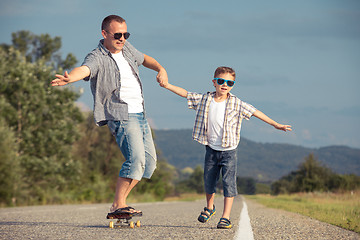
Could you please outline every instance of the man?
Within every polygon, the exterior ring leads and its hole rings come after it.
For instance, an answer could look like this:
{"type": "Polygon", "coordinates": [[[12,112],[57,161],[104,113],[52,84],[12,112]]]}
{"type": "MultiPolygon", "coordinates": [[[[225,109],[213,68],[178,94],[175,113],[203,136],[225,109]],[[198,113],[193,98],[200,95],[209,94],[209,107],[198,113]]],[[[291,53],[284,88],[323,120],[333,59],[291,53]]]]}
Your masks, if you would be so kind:
{"type": "Polygon", "coordinates": [[[156,167],[156,153],[149,125],[145,117],[144,101],[141,81],[140,80],[138,67],[142,65],[153,70],[158,72],[157,79],[160,85],[166,84],[168,81],[166,70],[153,58],[140,52],[131,45],[127,40],[131,34],[127,32],[127,25],[124,19],[116,15],[110,15],[103,19],[101,33],[103,38],[99,43],[98,47],[88,54],[83,62],[82,66],[75,68],[69,73],[65,71],[64,75],[55,75],[57,78],[52,81],[52,86],[62,86],[83,79],[90,82],[92,92],[94,99],[94,115],[95,121],[98,126],[107,125],[114,136],[125,158],[125,163],[122,165],[117,182],[115,197],[108,216],[112,216],[124,212],[142,216],[142,212],[134,209],[126,204],[127,197],[136,184],[143,178],[150,178],[156,167]]]}

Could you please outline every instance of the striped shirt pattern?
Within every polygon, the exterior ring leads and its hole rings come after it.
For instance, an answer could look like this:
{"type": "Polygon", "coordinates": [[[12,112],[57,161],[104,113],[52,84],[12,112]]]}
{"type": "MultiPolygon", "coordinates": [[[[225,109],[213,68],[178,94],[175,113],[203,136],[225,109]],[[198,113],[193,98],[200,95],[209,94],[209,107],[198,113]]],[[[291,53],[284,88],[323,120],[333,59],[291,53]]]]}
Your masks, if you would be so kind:
{"type": "MultiPolygon", "coordinates": [[[[240,136],[241,124],[243,119],[249,120],[250,118],[257,109],[251,105],[247,103],[242,101],[230,92],[227,100],[225,113],[224,128],[222,140],[222,148],[237,146],[240,140],[240,136]]],[[[207,133],[208,123],[208,116],[209,108],[211,101],[215,96],[215,92],[209,92],[206,94],[200,94],[196,93],[188,92],[187,99],[189,109],[194,109],[196,112],[196,116],[192,136],[194,140],[204,145],[208,145],[207,133]]]]}

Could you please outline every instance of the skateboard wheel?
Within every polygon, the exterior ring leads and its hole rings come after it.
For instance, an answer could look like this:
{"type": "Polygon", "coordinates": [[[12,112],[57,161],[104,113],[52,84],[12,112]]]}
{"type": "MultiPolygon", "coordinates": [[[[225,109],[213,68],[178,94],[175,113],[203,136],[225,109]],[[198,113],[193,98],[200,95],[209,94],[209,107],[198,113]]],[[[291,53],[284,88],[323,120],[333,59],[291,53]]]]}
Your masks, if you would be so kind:
{"type": "Polygon", "coordinates": [[[114,222],[112,221],[110,221],[109,226],[110,228],[114,228],[114,222]]]}
{"type": "Polygon", "coordinates": [[[129,224],[130,228],[134,228],[135,226],[133,221],[132,220],[129,224]]]}
{"type": "Polygon", "coordinates": [[[139,227],[141,226],[141,224],[139,220],[136,222],[136,226],[139,227]]]}

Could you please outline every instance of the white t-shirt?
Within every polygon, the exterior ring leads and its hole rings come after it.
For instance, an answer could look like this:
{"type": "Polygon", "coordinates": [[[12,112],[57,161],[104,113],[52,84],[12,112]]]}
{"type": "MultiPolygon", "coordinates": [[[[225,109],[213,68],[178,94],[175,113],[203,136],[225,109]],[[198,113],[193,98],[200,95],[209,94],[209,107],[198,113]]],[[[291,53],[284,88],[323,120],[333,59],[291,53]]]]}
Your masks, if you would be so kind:
{"type": "Polygon", "coordinates": [[[143,100],[140,85],[129,64],[123,56],[123,52],[121,52],[116,54],[112,54],[112,55],[116,62],[120,70],[121,80],[120,96],[121,100],[122,100],[128,104],[128,113],[139,113],[143,112],[143,100]]]}
{"type": "Polygon", "coordinates": [[[217,102],[213,99],[212,99],[209,107],[208,118],[208,129],[207,133],[208,137],[208,146],[217,151],[226,151],[235,149],[238,146],[231,146],[226,148],[222,147],[222,143],[223,131],[225,116],[226,102],[228,101],[217,102]]]}

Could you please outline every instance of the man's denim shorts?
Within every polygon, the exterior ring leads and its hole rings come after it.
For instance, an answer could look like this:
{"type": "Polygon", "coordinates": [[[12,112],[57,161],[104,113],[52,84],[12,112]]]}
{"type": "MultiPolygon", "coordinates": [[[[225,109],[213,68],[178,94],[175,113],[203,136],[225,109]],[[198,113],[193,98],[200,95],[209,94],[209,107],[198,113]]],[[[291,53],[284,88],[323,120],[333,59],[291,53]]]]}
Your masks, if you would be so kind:
{"type": "Polygon", "coordinates": [[[206,146],[205,162],[204,171],[204,176],[205,190],[207,194],[212,194],[216,192],[216,185],[218,181],[220,176],[220,171],[222,174],[223,188],[223,192],[225,197],[234,197],[238,194],[237,189],[236,181],[237,163],[237,149],[226,151],[218,151],[214,150],[208,146],[206,146]]]}
{"type": "Polygon", "coordinates": [[[152,175],[156,167],[156,152],[152,136],[150,127],[143,113],[129,113],[129,119],[124,121],[108,121],[108,126],[110,130],[115,137],[118,145],[125,158],[125,162],[123,164],[119,174],[119,177],[141,180],[141,178],[151,178],[152,175]]]}

